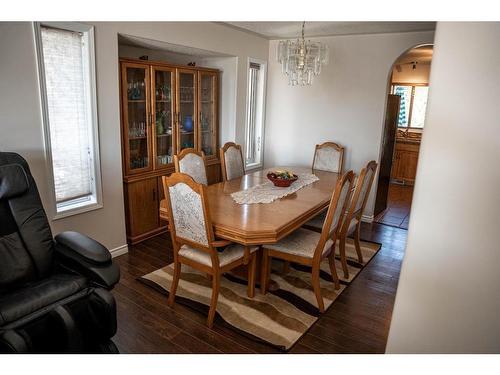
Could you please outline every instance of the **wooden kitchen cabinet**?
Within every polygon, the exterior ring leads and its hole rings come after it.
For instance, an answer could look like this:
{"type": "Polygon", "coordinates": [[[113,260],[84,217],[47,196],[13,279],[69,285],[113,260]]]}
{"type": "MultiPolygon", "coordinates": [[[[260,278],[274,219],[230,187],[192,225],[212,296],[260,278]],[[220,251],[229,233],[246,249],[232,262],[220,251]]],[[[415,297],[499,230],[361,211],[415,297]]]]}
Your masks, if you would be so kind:
{"type": "Polygon", "coordinates": [[[401,183],[409,185],[413,185],[415,180],[420,145],[418,142],[396,141],[391,174],[391,180],[397,183],[401,183]]]}

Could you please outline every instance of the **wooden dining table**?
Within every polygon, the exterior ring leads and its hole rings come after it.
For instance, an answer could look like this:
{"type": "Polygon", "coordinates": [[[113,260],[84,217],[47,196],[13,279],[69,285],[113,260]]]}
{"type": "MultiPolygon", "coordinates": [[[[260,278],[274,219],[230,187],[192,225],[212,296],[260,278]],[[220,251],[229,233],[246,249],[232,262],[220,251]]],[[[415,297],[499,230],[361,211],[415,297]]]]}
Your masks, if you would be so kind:
{"type": "MultiPolygon", "coordinates": [[[[258,245],[275,243],[301,226],[328,207],[335,186],[340,175],[336,173],[314,170],[310,168],[290,166],[291,167],[276,167],[250,173],[232,180],[209,185],[207,189],[211,218],[216,238],[220,238],[244,245],[258,245]],[[230,194],[268,181],[267,176],[268,171],[285,169],[297,173],[313,173],[320,179],[291,194],[271,203],[239,204],[234,201],[230,194]]],[[[160,203],[160,217],[168,221],[168,214],[166,210],[166,203],[163,199],[160,203]]]]}

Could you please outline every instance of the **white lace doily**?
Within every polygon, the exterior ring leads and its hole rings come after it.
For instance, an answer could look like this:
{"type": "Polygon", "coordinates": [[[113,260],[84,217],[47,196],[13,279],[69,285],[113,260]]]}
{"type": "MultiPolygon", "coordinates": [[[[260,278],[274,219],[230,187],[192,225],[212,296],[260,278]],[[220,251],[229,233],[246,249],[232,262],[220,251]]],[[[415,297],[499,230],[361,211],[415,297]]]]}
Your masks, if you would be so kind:
{"type": "Polygon", "coordinates": [[[319,178],[313,174],[307,173],[297,173],[298,180],[292,183],[290,187],[275,187],[271,181],[266,182],[258,185],[253,186],[248,189],[232,193],[231,196],[236,203],[241,204],[269,203],[293,193],[306,186],[314,182],[319,180],[319,178]]]}

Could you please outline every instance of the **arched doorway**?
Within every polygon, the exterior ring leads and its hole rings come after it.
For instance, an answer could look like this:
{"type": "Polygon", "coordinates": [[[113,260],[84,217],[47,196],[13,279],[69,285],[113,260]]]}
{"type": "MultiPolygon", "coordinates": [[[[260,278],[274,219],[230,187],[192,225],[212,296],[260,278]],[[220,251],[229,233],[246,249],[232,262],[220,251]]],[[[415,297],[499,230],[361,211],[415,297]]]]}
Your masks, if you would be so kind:
{"type": "Polygon", "coordinates": [[[386,111],[384,131],[382,138],[382,146],[380,167],[374,215],[376,222],[407,229],[408,225],[412,199],[421,138],[424,131],[429,79],[433,50],[433,45],[420,45],[406,51],[393,64],[388,84],[389,88],[386,111]]]}

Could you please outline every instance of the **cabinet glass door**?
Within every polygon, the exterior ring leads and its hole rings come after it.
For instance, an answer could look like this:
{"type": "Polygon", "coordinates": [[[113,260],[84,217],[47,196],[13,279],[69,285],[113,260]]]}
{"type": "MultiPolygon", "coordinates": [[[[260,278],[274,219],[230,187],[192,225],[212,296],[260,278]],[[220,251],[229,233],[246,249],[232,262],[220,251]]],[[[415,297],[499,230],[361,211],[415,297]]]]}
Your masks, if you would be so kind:
{"type": "Polygon", "coordinates": [[[153,119],[154,133],[155,167],[160,168],[173,162],[174,146],[173,140],[175,135],[175,131],[173,127],[174,109],[173,104],[174,86],[173,88],[174,74],[173,70],[163,68],[154,68],[152,70],[153,119]]]}
{"type": "Polygon", "coordinates": [[[200,71],[199,76],[199,148],[204,152],[206,156],[211,156],[216,154],[216,148],[215,129],[217,120],[216,116],[217,105],[216,101],[217,79],[216,73],[200,71]]]}
{"type": "Polygon", "coordinates": [[[124,64],[122,72],[123,76],[123,112],[125,128],[124,130],[126,141],[125,145],[126,149],[126,168],[128,173],[132,173],[151,169],[150,135],[150,131],[148,119],[149,99],[149,73],[148,68],[143,66],[130,64],[124,64]]]}
{"type": "Polygon", "coordinates": [[[177,128],[178,134],[178,147],[177,152],[185,148],[191,148],[196,147],[195,142],[196,125],[197,121],[196,116],[196,89],[197,85],[196,80],[196,72],[190,71],[178,70],[178,88],[177,92],[178,98],[177,128]]]}

